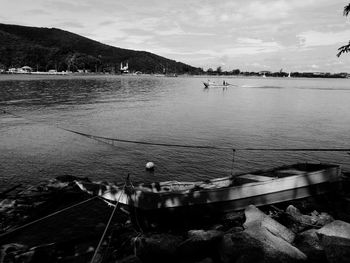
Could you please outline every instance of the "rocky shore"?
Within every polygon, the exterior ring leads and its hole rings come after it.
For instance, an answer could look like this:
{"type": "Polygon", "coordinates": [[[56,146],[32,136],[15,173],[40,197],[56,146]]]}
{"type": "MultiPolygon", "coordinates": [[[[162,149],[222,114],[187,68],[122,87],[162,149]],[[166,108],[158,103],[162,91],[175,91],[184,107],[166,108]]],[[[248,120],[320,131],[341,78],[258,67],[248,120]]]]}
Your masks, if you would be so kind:
{"type": "Polygon", "coordinates": [[[346,181],[342,192],[258,208],[253,205],[248,206],[245,210],[224,215],[218,221],[205,225],[198,223],[198,227],[176,229],[140,229],[137,225],[137,220],[131,220],[130,212],[118,207],[100,247],[97,247],[114,207],[100,199],[81,192],[74,183],[75,177],[65,176],[34,186],[25,188],[19,185],[11,188],[1,194],[0,209],[0,243],[1,247],[0,262],[90,262],[97,248],[97,252],[94,262],[161,262],[204,263],[217,262],[221,263],[238,262],[350,262],[350,200],[346,181]]]}

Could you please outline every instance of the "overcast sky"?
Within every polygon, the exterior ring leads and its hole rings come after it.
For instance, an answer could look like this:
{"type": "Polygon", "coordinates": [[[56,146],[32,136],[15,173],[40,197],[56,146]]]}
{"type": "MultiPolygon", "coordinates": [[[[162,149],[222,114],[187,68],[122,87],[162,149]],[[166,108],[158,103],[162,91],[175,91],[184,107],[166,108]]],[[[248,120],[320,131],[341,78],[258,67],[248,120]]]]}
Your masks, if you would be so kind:
{"type": "Polygon", "coordinates": [[[0,0],[0,22],[4,23],[43,27],[54,27],[64,29],[110,45],[125,48],[148,51],[195,66],[214,69],[220,65],[225,70],[239,69],[244,70],[267,70],[278,71],[281,67],[285,71],[311,71],[350,72],[350,53],[336,58],[337,48],[350,40],[350,20],[342,15],[343,8],[350,0],[217,0],[132,0],[128,1],[112,0],[0,0]]]}

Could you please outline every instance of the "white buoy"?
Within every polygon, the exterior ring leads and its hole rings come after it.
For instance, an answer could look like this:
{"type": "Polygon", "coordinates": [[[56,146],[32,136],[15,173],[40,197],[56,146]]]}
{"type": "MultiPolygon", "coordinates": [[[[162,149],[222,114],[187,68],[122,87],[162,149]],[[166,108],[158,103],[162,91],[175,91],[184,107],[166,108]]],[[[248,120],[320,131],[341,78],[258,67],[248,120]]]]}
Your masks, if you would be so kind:
{"type": "Polygon", "coordinates": [[[146,170],[152,171],[153,169],[154,171],[154,163],[153,162],[150,162],[146,163],[146,167],[145,165],[146,170]]]}

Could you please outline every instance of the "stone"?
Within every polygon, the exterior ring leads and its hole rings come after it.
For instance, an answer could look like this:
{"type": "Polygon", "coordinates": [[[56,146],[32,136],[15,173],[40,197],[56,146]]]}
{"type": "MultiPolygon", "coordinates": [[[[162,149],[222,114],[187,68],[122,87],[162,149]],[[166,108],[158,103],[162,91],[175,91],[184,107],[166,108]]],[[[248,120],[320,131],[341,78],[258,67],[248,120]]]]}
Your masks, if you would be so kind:
{"type": "Polygon", "coordinates": [[[218,250],[220,258],[220,260],[224,263],[235,262],[237,252],[236,249],[238,250],[235,246],[231,237],[233,235],[230,233],[226,234],[225,234],[222,239],[218,246],[218,250]]]}
{"type": "Polygon", "coordinates": [[[244,263],[253,262],[257,263],[270,262],[298,262],[303,261],[307,258],[304,254],[282,239],[274,236],[266,230],[264,234],[259,231],[260,238],[245,231],[240,233],[232,234],[227,234],[225,235],[219,248],[219,252],[220,258],[223,263],[228,263],[239,262],[244,263]]]}
{"type": "Polygon", "coordinates": [[[158,234],[146,235],[139,237],[135,238],[134,241],[135,255],[140,258],[142,262],[176,262],[177,258],[177,251],[178,247],[183,240],[183,238],[179,236],[164,233],[158,234]]]}
{"type": "Polygon", "coordinates": [[[240,261],[243,262],[264,262],[259,260],[264,257],[264,252],[261,248],[259,242],[244,232],[233,234],[226,234],[223,239],[218,249],[220,257],[221,262],[226,263],[231,263],[240,261]]]}
{"type": "Polygon", "coordinates": [[[188,233],[188,237],[185,241],[181,243],[178,249],[179,255],[184,258],[192,259],[193,260],[198,260],[206,258],[204,257],[216,258],[218,257],[217,250],[217,246],[223,237],[224,233],[222,231],[214,230],[189,230],[188,233]]]}
{"type": "Polygon", "coordinates": [[[211,229],[214,230],[222,231],[226,228],[221,224],[216,224],[212,226],[211,229]]]}
{"type": "Polygon", "coordinates": [[[314,227],[321,227],[335,220],[333,218],[331,215],[323,212],[321,214],[316,211],[314,211],[309,215],[305,215],[300,212],[297,208],[292,205],[289,205],[286,210],[286,213],[291,221],[289,225],[289,226],[294,232],[298,232],[302,231],[307,228],[314,227]]]}
{"type": "Polygon", "coordinates": [[[195,262],[196,263],[214,263],[213,259],[208,257],[209,258],[203,258],[205,259],[195,262]]]}
{"type": "Polygon", "coordinates": [[[244,231],[244,227],[242,226],[236,226],[238,227],[233,227],[226,231],[226,233],[235,233],[244,231]]]}
{"type": "Polygon", "coordinates": [[[294,233],[273,219],[266,215],[252,204],[245,209],[246,220],[244,224],[244,231],[228,233],[224,236],[219,247],[220,260],[225,263],[234,262],[288,262],[298,262],[305,261],[307,258],[305,254],[291,244],[295,237],[294,233]]]}
{"type": "Polygon", "coordinates": [[[198,241],[212,241],[216,239],[220,239],[223,235],[223,232],[218,230],[206,230],[208,231],[202,230],[189,230],[188,233],[188,238],[198,241]]]}
{"type": "Polygon", "coordinates": [[[16,206],[16,201],[11,199],[5,199],[1,201],[0,202],[0,212],[3,212],[7,210],[12,209],[16,206]]]}
{"type": "Polygon", "coordinates": [[[57,190],[62,189],[68,186],[69,184],[69,182],[62,182],[58,180],[51,180],[47,183],[46,187],[49,189],[55,189],[57,190]]]}
{"type": "Polygon", "coordinates": [[[294,244],[297,248],[305,254],[307,255],[309,261],[312,262],[327,262],[327,260],[325,252],[320,240],[317,234],[317,230],[315,229],[310,229],[298,234],[295,239],[294,244]]]}
{"type": "Polygon", "coordinates": [[[61,175],[63,176],[59,176],[55,178],[57,180],[61,182],[68,182],[81,181],[92,182],[86,177],[79,177],[71,175],[61,175]]]}
{"type": "Polygon", "coordinates": [[[23,253],[28,250],[28,247],[22,244],[14,243],[9,243],[11,244],[6,244],[1,246],[0,251],[0,262],[15,262],[16,258],[16,255],[19,253],[23,253]]]}
{"type": "Polygon", "coordinates": [[[130,255],[122,259],[116,261],[116,263],[142,263],[142,261],[136,256],[134,255],[130,255]]]}
{"type": "Polygon", "coordinates": [[[293,229],[294,232],[298,232],[302,231],[308,227],[312,226],[314,224],[313,219],[311,216],[305,215],[300,212],[300,210],[292,205],[289,205],[286,209],[286,213],[291,221],[291,223],[290,228],[293,229]]]}
{"type": "Polygon", "coordinates": [[[340,220],[336,220],[326,225],[317,231],[317,233],[321,241],[321,243],[324,248],[328,261],[332,263],[335,262],[350,262],[350,224],[340,220]]]}
{"type": "Polygon", "coordinates": [[[256,224],[263,227],[267,229],[273,234],[283,239],[289,243],[292,243],[295,237],[295,234],[287,228],[281,224],[264,213],[253,205],[249,205],[245,210],[245,214],[246,220],[244,224],[243,225],[245,229],[248,229],[256,224]]]}
{"type": "Polygon", "coordinates": [[[319,227],[323,227],[325,225],[330,223],[334,221],[334,218],[330,215],[327,213],[323,212],[320,214],[316,211],[315,211],[311,213],[311,216],[314,223],[316,225],[319,227]]]}
{"type": "Polygon", "coordinates": [[[225,213],[225,214],[221,216],[221,222],[223,222],[224,226],[229,227],[237,226],[241,225],[244,221],[244,213],[242,212],[232,211],[234,212],[225,213]]]}
{"type": "Polygon", "coordinates": [[[257,224],[251,226],[243,231],[251,238],[255,239],[264,253],[265,262],[274,262],[278,261],[285,262],[290,262],[303,261],[307,259],[306,255],[298,249],[292,245],[284,238],[285,234],[281,235],[279,233],[273,232],[278,228],[273,228],[273,231],[270,231],[271,228],[264,227],[264,225],[260,226],[257,224]]]}
{"type": "Polygon", "coordinates": [[[220,258],[223,263],[239,262],[243,263],[248,262],[301,262],[306,260],[306,255],[286,241],[280,237],[273,234],[266,228],[258,224],[255,224],[241,232],[231,233],[225,234],[219,246],[219,252],[220,258]]]}

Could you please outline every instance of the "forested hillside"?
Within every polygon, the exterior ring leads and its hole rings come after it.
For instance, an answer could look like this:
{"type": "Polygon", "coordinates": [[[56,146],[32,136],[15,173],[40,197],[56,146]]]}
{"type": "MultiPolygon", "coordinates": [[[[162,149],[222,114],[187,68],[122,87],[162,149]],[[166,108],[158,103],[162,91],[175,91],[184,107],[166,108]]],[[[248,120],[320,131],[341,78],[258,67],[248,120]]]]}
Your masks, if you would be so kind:
{"type": "Polygon", "coordinates": [[[85,69],[94,72],[119,72],[121,62],[128,63],[130,71],[139,71],[145,73],[169,73],[184,74],[182,73],[196,74],[200,73],[201,69],[165,58],[149,52],[124,49],[107,45],[70,32],[54,28],[42,28],[3,24],[0,24],[0,67],[4,68],[30,66],[35,70],[44,71],[51,69],[55,69],[59,71],[85,69]]]}

